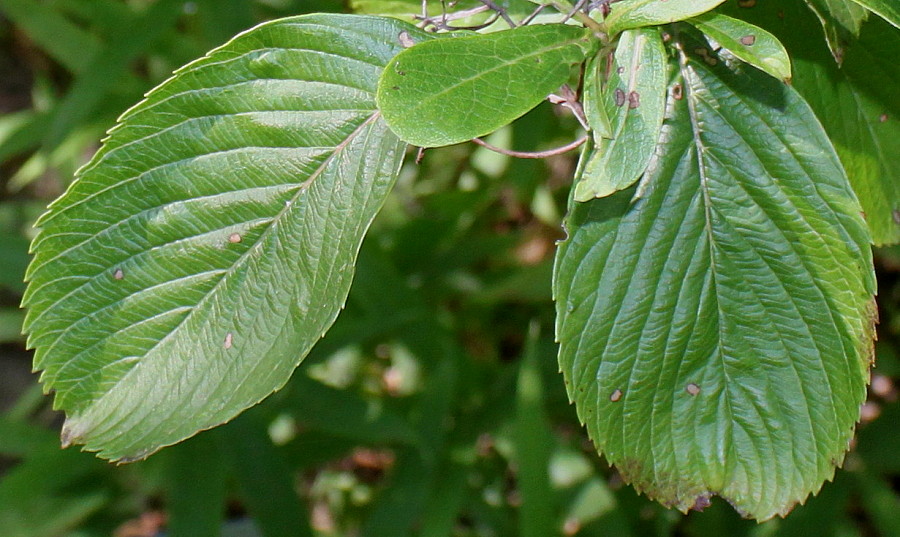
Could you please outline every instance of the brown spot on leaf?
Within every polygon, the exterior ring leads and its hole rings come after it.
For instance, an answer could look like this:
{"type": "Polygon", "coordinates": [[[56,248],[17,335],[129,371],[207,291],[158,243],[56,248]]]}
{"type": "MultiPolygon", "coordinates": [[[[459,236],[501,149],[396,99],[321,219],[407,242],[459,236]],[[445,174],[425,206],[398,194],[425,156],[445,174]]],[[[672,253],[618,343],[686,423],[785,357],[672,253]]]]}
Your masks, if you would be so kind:
{"type": "Polygon", "coordinates": [[[231,349],[233,345],[233,334],[229,332],[229,333],[226,334],[224,342],[224,349],[231,349]]]}
{"type": "Polygon", "coordinates": [[[756,39],[756,35],[748,35],[740,38],[741,45],[742,44],[746,46],[751,46],[755,43],[756,39]]]}
{"type": "Polygon", "coordinates": [[[900,209],[894,209],[892,212],[892,216],[893,220],[896,224],[900,225],[900,209]]]}
{"type": "Polygon", "coordinates": [[[738,5],[742,8],[750,8],[755,7],[756,3],[756,0],[739,0],[738,5]]]}
{"type": "Polygon", "coordinates": [[[687,393],[693,396],[695,396],[699,394],[701,390],[700,386],[698,384],[694,383],[690,383],[686,385],[685,389],[687,393]]]}
{"type": "Polygon", "coordinates": [[[399,43],[405,48],[409,48],[415,45],[415,43],[408,32],[404,30],[399,33],[398,38],[399,43]]]}
{"type": "Polygon", "coordinates": [[[614,91],[615,104],[620,107],[623,106],[626,100],[626,94],[622,89],[618,88],[614,91]]]}
{"type": "Polygon", "coordinates": [[[631,91],[628,95],[629,108],[632,109],[638,108],[640,105],[640,97],[639,93],[635,91],[631,91]]]}
{"type": "Polygon", "coordinates": [[[683,97],[683,86],[679,83],[678,83],[673,86],[672,90],[672,94],[673,98],[677,100],[681,100],[683,97]]]}
{"type": "Polygon", "coordinates": [[[229,237],[229,239],[228,239],[230,243],[239,243],[243,240],[242,239],[241,235],[238,233],[232,233],[229,237]]]}
{"type": "Polygon", "coordinates": [[[618,389],[615,389],[610,396],[610,401],[613,402],[617,402],[621,400],[623,394],[622,390],[618,389]]]}
{"type": "Polygon", "coordinates": [[[704,494],[705,495],[699,495],[695,500],[691,510],[701,512],[705,509],[711,506],[711,500],[709,496],[704,494]]]}
{"type": "Polygon", "coordinates": [[[889,118],[888,114],[884,113],[879,116],[879,121],[883,123],[886,122],[889,118]]]}
{"type": "Polygon", "coordinates": [[[121,268],[117,268],[114,272],[113,276],[115,280],[122,280],[124,277],[124,272],[121,268]]]}

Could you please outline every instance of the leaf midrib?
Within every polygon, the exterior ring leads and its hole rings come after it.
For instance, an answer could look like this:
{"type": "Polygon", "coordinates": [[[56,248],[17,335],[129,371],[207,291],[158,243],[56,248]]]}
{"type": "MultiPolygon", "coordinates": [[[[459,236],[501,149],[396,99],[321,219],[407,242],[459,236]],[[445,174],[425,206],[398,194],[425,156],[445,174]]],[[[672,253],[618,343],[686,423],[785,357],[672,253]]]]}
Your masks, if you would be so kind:
{"type": "MultiPolygon", "coordinates": [[[[570,46],[577,45],[586,38],[584,36],[553,44],[541,49],[531,50],[529,53],[522,56],[518,56],[513,60],[499,64],[487,70],[479,71],[475,74],[466,78],[460,79],[455,83],[448,86],[436,93],[429,93],[427,97],[418,101],[418,104],[411,108],[409,113],[416,112],[436,101],[440,101],[447,94],[466,84],[500,70],[525,61],[530,58],[540,55],[563,49],[570,46]]],[[[462,39],[458,39],[448,43],[455,44],[462,39]]],[[[439,41],[434,43],[444,44],[439,41]]]]}
{"type": "MultiPolygon", "coordinates": [[[[701,121],[695,106],[694,99],[701,99],[693,95],[693,85],[686,84],[685,91],[694,137],[695,148],[697,155],[699,173],[701,177],[701,189],[703,193],[704,202],[707,219],[705,227],[708,238],[711,262],[710,269],[713,279],[714,288],[718,289],[719,285],[717,281],[716,266],[715,260],[717,256],[717,250],[712,232],[712,218],[711,213],[714,209],[709,196],[706,172],[706,166],[703,162],[707,151],[702,142],[700,125],[701,121]]],[[[719,343],[717,347],[721,362],[721,369],[726,381],[724,385],[727,392],[725,399],[728,406],[727,410],[730,418],[729,426],[736,423],[731,405],[731,388],[732,382],[727,373],[727,365],[724,361],[724,355],[721,351],[723,337],[721,320],[725,314],[722,310],[718,298],[716,298],[716,304],[719,317],[719,343]]],[[[808,399],[802,381],[799,385],[804,392],[803,398],[807,419],[807,425],[813,436],[818,437],[817,432],[808,403],[808,399]]],[[[687,79],[695,76],[686,64],[686,57],[683,55],[682,75],[687,79]]],[[[837,410],[834,398],[832,398],[830,407],[835,421],[838,421],[837,410]]],[[[795,375],[799,378],[799,370],[793,360],[789,360],[795,375]]],[[[778,340],[784,348],[784,340],[778,327],[773,325],[774,329],[779,333],[778,340]]],[[[748,289],[757,297],[757,303],[766,310],[765,306],[760,300],[750,285],[748,289]]],[[[820,364],[824,367],[821,354],[817,351],[816,356],[820,364]]],[[[833,311],[829,310],[832,323],[836,325],[833,311]]],[[[817,294],[823,296],[822,290],[816,285],[817,294]]],[[[720,114],[719,118],[726,122],[731,123],[720,114]]],[[[799,308],[792,298],[794,310],[799,308]]],[[[737,186],[743,188],[739,181],[734,181],[737,186]]],[[[811,327],[807,326],[807,333],[811,334],[811,327]]],[[[786,242],[793,248],[791,242],[784,237],[786,242]]],[[[783,289],[786,295],[791,296],[787,290],[783,289]]],[[[829,383],[829,391],[831,391],[830,380],[826,378],[829,383]]],[[[803,259],[795,249],[794,253],[803,259]]],[[[810,275],[808,267],[804,267],[810,275]]],[[[840,344],[844,345],[843,337],[840,344]]],[[[711,155],[707,158],[716,158],[711,155]]],[[[735,454],[732,448],[732,457],[735,454]]],[[[834,252],[828,251],[833,256],[834,252]]],[[[734,132],[738,131],[731,127],[734,132]]],[[[680,50],[681,55],[684,51],[680,50]]]]}
{"type": "MultiPolygon", "coordinates": [[[[358,135],[363,132],[380,117],[380,112],[376,110],[339,144],[334,149],[333,153],[312,173],[308,179],[299,184],[297,192],[283,208],[275,215],[255,242],[233,262],[231,266],[224,270],[216,283],[195,305],[191,306],[191,311],[174,328],[139,357],[139,361],[143,360],[161,345],[174,336],[185,323],[192,318],[194,310],[217,293],[222,284],[230,274],[245,263],[251,253],[257,250],[274,227],[312,183],[317,178],[325,171],[336,158],[358,135]]],[[[107,429],[114,427],[127,419],[129,415],[127,414],[114,423],[109,423],[107,429]]],[[[85,405],[85,411],[103,397],[95,398],[89,403],[85,405]]],[[[116,381],[120,382],[134,372],[132,367],[126,375],[116,381]]]]}

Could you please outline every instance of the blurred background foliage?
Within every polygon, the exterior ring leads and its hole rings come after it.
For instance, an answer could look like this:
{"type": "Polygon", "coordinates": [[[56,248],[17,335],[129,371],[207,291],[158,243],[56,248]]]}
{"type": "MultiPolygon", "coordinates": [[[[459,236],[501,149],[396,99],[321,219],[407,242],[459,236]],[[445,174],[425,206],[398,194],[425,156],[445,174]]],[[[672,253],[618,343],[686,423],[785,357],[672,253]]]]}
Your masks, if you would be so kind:
{"type": "MultiPolygon", "coordinates": [[[[894,383],[900,373],[900,249],[878,250],[881,318],[875,375],[856,444],[835,480],[786,519],[759,524],[743,520],[718,498],[709,509],[684,516],[639,497],[594,453],[569,404],[556,366],[550,281],[554,243],[558,239],[575,154],[542,161],[511,160],[470,144],[428,151],[419,165],[411,159],[365,244],[347,309],[283,390],[232,422],[132,465],[114,466],[78,450],[59,450],[60,418],[30,372],[30,358],[19,332],[22,315],[18,308],[34,218],[63,190],[119,114],[175,69],[259,21],[306,12],[348,10],[340,0],[0,0],[0,535],[5,537],[298,536],[680,536],[900,536],[900,405],[894,383]]],[[[574,139],[577,122],[544,105],[489,138],[493,144],[520,150],[545,149],[574,139]]]]}

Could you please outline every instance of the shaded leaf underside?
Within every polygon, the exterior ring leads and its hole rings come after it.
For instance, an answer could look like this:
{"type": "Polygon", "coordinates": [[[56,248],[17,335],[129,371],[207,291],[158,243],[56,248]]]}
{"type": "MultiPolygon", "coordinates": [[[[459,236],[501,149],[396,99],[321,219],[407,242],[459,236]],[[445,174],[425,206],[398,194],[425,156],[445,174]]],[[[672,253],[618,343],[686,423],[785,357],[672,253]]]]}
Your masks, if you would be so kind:
{"type": "Polygon", "coordinates": [[[597,447],[630,483],[656,500],[683,510],[703,506],[710,495],[720,494],[744,514],[763,520],[786,512],[829,479],[848,446],[864,395],[872,343],[874,286],[868,235],[857,203],[833,150],[809,109],[794,92],[750,67],[735,75],[721,62],[713,69],[696,56],[681,66],[676,82],[685,85],[682,100],[670,96],[662,140],[637,198],[635,187],[603,199],[574,204],[567,220],[568,239],[559,248],[554,280],[560,360],[569,394],[597,447]]]}
{"type": "Polygon", "coordinates": [[[76,182],[39,222],[42,231],[32,246],[35,256],[28,273],[26,328],[46,390],[56,390],[55,405],[67,412],[64,443],[83,443],[107,458],[132,460],[227,420],[283,385],[298,363],[331,324],[346,299],[361,238],[394,182],[405,146],[387,128],[375,109],[374,89],[383,66],[402,48],[397,38],[402,30],[419,40],[425,36],[405,23],[372,17],[320,15],[285,19],[257,27],[183,69],[125,114],[92,162],[80,171],[76,182]]]}

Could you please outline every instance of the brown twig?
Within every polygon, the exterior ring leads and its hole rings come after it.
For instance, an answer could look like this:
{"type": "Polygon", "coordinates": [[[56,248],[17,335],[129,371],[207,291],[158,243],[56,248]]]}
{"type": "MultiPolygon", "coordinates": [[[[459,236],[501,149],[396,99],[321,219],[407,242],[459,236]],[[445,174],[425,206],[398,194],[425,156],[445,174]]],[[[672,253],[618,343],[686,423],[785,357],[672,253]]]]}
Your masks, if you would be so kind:
{"type": "Polygon", "coordinates": [[[471,141],[491,151],[504,155],[517,158],[530,159],[542,159],[566,153],[579,147],[587,141],[589,136],[585,135],[569,144],[549,150],[536,152],[524,152],[505,149],[494,146],[478,138],[473,138],[471,141]]]}

